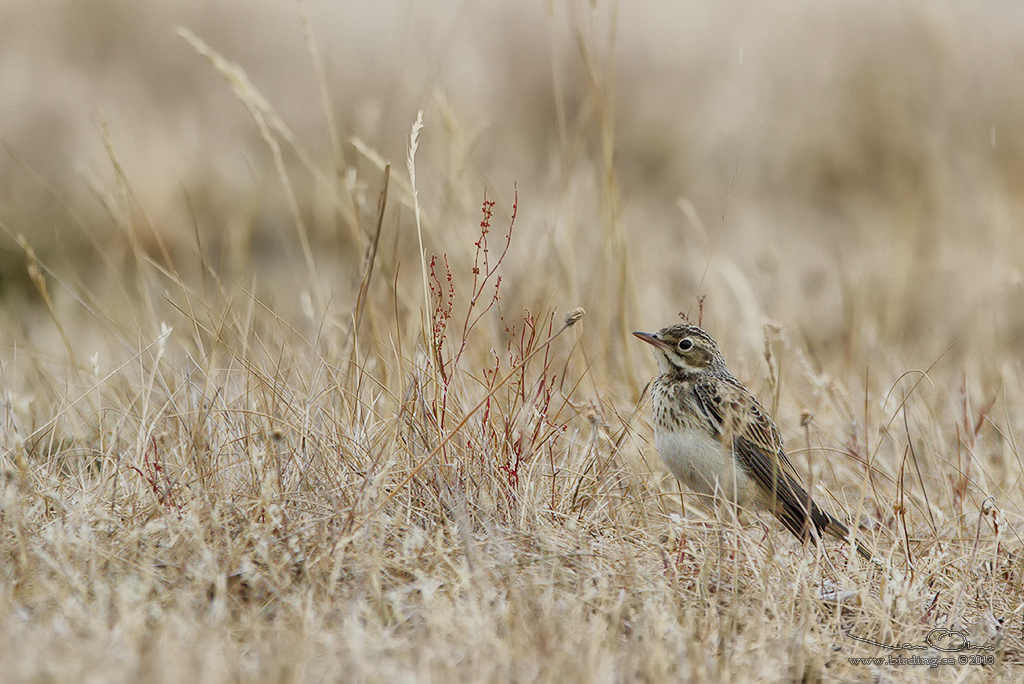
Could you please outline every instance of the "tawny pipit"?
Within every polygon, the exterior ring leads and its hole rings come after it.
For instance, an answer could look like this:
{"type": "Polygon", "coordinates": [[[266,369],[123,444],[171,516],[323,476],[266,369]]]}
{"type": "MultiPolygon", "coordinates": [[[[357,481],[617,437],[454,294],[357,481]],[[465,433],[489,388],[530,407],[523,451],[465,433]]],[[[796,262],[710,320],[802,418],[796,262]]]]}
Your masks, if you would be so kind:
{"type": "MultiPolygon", "coordinates": [[[[720,496],[743,507],[753,507],[771,511],[798,539],[819,541],[822,531],[844,541],[850,536],[847,527],[817,506],[800,482],[800,478],[786,454],[778,428],[750,392],[730,373],[714,339],[698,326],[677,323],[654,333],[636,332],[632,334],[657,348],[660,374],[652,383],[655,424],[655,444],[660,455],[674,476],[698,493],[709,496],[720,496]]],[[[870,549],[858,542],[855,549],[869,561],[873,557],[870,549]]]]}

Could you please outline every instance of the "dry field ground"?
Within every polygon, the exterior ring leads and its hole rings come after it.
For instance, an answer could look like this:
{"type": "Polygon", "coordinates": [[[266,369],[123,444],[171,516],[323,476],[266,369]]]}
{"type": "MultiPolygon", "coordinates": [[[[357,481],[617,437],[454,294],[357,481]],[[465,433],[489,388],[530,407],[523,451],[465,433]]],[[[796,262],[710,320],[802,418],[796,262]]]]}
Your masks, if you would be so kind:
{"type": "Polygon", "coordinates": [[[0,14],[0,682],[264,681],[1012,681],[1024,678],[1024,279],[1024,11],[1011,1],[823,3],[801,0],[770,7],[740,2],[433,2],[6,0],[0,14]],[[841,543],[802,547],[772,518],[721,515],[679,488],[655,454],[646,388],[656,369],[653,353],[629,334],[675,322],[682,313],[718,337],[731,368],[771,410],[814,496],[876,546],[879,563],[865,563],[841,543]]]}

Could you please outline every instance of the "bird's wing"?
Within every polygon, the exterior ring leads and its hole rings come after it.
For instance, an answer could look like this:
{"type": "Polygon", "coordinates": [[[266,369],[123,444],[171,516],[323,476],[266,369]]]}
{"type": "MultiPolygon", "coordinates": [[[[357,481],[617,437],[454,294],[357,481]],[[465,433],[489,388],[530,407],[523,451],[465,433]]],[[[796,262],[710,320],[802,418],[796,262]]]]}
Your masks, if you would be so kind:
{"type": "Polygon", "coordinates": [[[721,441],[731,445],[739,464],[751,475],[774,512],[789,530],[802,539],[807,533],[808,510],[815,528],[821,529],[830,518],[814,505],[800,481],[800,477],[784,452],[781,436],[756,399],[733,378],[702,378],[695,383],[695,392],[698,404],[721,441]]]}

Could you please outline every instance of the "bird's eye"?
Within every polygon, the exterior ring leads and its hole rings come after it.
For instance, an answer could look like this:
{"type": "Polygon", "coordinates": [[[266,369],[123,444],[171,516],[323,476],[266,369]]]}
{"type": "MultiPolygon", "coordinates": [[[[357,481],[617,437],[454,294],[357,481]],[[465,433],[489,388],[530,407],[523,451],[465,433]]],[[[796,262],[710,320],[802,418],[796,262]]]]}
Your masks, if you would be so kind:
{"type": "Polygon", "coordinates": [[[677,346],[679,350],[684,352],[689,350],[693,348],[693,343],[689,338],[683,339],[678,342],[677,346]]]}

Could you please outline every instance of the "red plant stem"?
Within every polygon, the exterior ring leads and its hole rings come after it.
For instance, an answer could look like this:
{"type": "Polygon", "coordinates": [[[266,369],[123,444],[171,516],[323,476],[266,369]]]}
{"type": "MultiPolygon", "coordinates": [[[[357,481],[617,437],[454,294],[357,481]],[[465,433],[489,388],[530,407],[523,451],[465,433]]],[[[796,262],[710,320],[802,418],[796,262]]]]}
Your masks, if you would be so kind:
{"type": "Polygon", "coordinates": [[[463,418],[441,442],[423,458],[420,462],[368,516],[353,530],[353,534],[361,528],[365,521],[379,513],[436,455],[440,453],[476,412],[483,407],[494,394],[501,387],[519,371],[531,358],[546,348],[567,329],[574,325],[576,320],[567,322],[557,331],[501,378],[475,406],[467,412],[463,418]]]}

